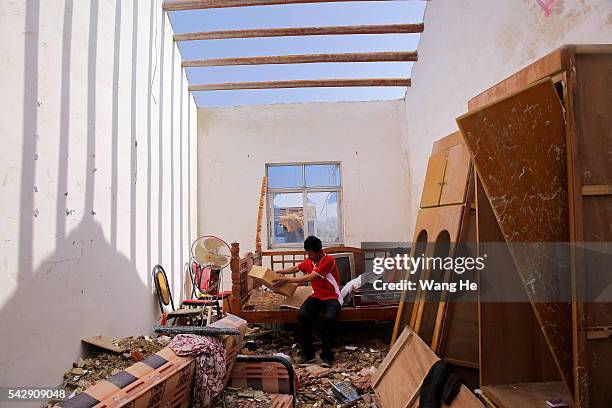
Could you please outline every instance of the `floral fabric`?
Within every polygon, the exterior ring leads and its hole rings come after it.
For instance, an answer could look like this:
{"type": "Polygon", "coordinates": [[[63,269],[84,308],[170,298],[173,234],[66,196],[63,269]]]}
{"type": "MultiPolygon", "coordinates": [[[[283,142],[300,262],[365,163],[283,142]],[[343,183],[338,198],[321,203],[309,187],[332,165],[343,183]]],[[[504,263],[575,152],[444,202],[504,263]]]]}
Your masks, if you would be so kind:
{"type": "Polygon", "coordinates": [[[208,407],[213,399],[220,394],[223,389],[223,379],[226,373],[225,356],[225,349],[222,342],[218,339],[213,337],[200,336],[192,334],[179,334],[173,338],[169,346],[177,355],[181,356],[196,355],[196,369],[194,383],[194,388],[192,406],[195,408],[204,408],[208,407]]]}

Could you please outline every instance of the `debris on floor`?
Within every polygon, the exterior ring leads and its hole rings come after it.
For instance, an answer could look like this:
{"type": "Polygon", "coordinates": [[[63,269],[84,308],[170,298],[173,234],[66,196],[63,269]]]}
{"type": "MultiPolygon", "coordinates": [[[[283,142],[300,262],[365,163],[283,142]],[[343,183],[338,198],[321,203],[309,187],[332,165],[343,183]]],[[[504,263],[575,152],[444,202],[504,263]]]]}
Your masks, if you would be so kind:
{"type": "Polygon", "coordinates": [[[101,349],[101,351],[92,353],[92,355],[86,358],[80,358],[72,364],[72,368],[64,372],[64,381],[63,385],[67,395],[78,394],[93,385],[97,382],[117,373],[137,362],[142,360],[162,349],[169,344],[171,339],[167,336],[161,336],[155,339],[145,336],[140,336],[136,338],[132,337],[128,337],[118,341],[118,346],[124,353],[118,353],[101,349]]]}
{"type": "MultiPolygon", "coordinates": [[[[390,325],[373,324],[372,330],[365,330],[361,327],[342,324],[337,336],[334,365],[330,368],[321,367],[319,360],[313,364],[299,366],[295,363],[300,357],[300,348],[291,331],[267,329],[256,325],[249,325],[242,353],[249,355],[271,355],[282,353],[290,357],[296,371],[299,383],[297,407],[304,408],[337,407],[355,407],[362,408],[371,406],[373,392],[370,386],[370,379],[388,352],[388,345],[392,328],[390,325]],[[332,383],[348,393],[352,389],[361,397],[356,402],[342,401],[332,391],[332,383]],[[351,347],[344,347],[345,343],[351,347]]],[[[249,408],[268,407],[272,406],[272,399],[277,397],[273,394],[267,394],[258,390],[227,387],[224,392],[225,407],[249,408]]],[[[315,349],[320,348],[320,342],[315,342],[315,349]]],[[[224,406],[221,400],[216,406],[220,408],[224,406]]]]}

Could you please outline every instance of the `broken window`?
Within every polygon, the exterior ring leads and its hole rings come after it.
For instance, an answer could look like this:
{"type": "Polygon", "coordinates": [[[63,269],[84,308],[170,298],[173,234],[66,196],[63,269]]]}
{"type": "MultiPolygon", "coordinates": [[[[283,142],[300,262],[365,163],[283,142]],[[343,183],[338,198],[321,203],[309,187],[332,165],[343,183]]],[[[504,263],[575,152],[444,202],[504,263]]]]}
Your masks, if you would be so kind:
{"type": "Polygon", "coordinates": [[[300,247],[307,236],[314,235],[320,238],[324,244],[333,245],[339,244],[343,242],[341,219],[341,196],[340,163],[336,162],[320,163],[267,164],[266,168],[267,178],[268,226],[269,247],[300,247]]]}

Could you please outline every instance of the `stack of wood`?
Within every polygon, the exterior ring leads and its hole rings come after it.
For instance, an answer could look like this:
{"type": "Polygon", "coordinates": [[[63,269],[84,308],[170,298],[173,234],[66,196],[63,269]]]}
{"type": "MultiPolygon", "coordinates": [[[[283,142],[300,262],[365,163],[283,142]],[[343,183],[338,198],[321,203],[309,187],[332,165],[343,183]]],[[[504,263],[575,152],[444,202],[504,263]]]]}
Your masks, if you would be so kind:
{"type": "MultiPolygon", "coordinates": [[[[567,269],[555,267],[544,259],[520,249],[522,244],[573,243],[612,243],[612,97],[612,45],[573,46],[562,47],[525,68],[469,101],[468,113],[457,119],[460,131],[435,143],[430,159],[414,236],[414,253],[456,255],[454,243],[473,243],[477,255],[485,243],[499,243],[506,248],[505,255],[487,259],[488,267],[511,270],[509,278],[523,287],[525,301],[517,302],[483,301],[486,288],[481,288],[476,302],[456,302],[449,293],[437,293],[433,298],[419,291],[410,299],[406,293],[396,321],[395,339],[408,327],[394,345],[402,355],[401,340],[411,336],[408,348],[421,341],[430,348],[398,365],[398,376],[411,378],[413,391],[426,373],[417,362],[429,360],[418,356],[433,352],[454,366],[471,388],[480,388],[483,402],[492,407],[545,407],[548,400],[560,400],[569,407],[608,407],[612,397],[608,367],[600,362],[612,360],[612,303],[586,298],[586,289],[602,272],[577,250],[568,251],[567,269]],[[568,300],[557,296],[564,292],[563,281],[571,284],[568,300]]],[[[453,278],[449,271],[422,270],[410,279],[434,278],[442,282],[453,278]]],[[[379,394],[383,400],[393,391],[385,391],[385,379],[394,368],[393,359],[381,366],[379,394]]],[[[394,402],[383,403],[382,407],[411,406],[415,397],[411,393],[394,402]]],[[[472,406],[456,401],[451,406],[472,406]]]]}

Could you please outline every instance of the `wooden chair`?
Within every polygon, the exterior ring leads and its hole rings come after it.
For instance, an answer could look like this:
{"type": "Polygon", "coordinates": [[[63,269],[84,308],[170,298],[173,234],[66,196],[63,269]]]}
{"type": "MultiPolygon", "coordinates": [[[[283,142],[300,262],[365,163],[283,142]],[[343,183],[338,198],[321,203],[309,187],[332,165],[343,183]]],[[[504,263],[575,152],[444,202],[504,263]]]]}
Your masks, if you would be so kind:
{"type": "Polygon", "coordinates": [[[155,265],[152,271],[152,275],[160,308],[161,313],[166,315],[168,319],[172,319],[172,323],[176,324],[177,319],[182,318],[186,318],[190,324],[195,325],[198,317],[201,319],[201,324],[206,324],[203,316],[204,308],[200,307],[196,308],[183,308],[182,305],[186,303],[183,301],[180,309],[175,309],[172,295],[165,271],[161,265],[155,265]],[[170,311],[166,310],[171,307],[170,311]]]}

